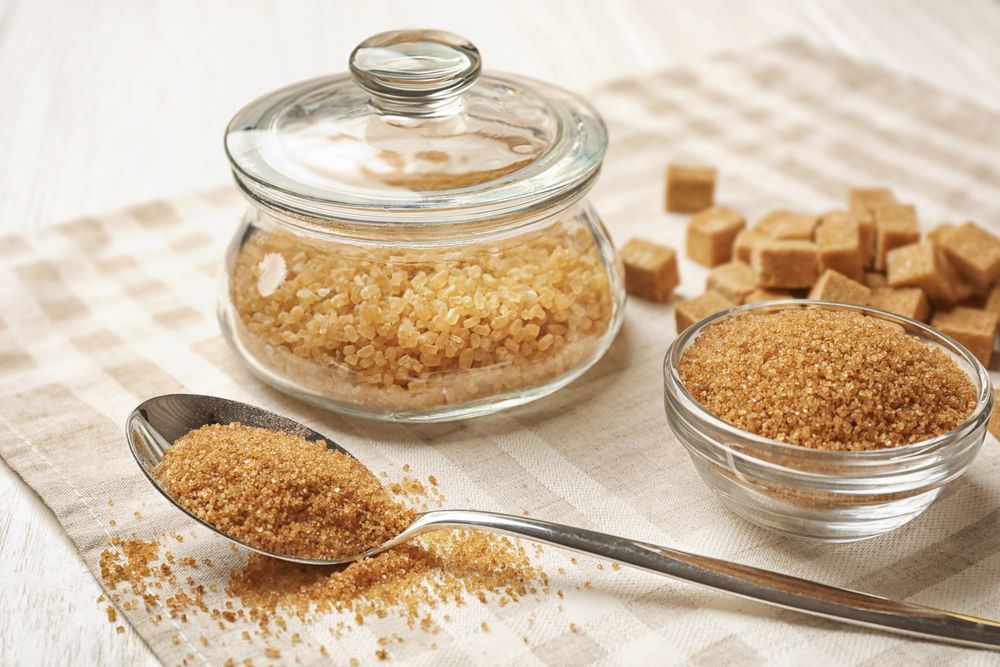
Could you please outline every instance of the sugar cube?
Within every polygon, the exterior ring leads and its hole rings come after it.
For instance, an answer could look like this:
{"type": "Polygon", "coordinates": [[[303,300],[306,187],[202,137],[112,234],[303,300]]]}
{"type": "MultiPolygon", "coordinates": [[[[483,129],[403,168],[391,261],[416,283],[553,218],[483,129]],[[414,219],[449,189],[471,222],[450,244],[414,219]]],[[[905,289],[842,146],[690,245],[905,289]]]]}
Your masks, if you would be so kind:
{"type": "Polygon", "coordinates": [[[759,242],[769,238],[755,229],[744,229],[737,234],[734,242],[732,259],[749,264],[751,261],[752,248],[759,242]]]}
{"type": "Polygon", "coordinates": [[[716,267],[709,273],[706,284],[706,290],[714,290],[736,304],[742,303],[745,297],[757,287],[756,275],[750,266],[742,262],[733,261],[716,267]]]}
{"type": "Polygon", "coordinates": [[[819,259],[816,246],[812,242],[800,240],[769,240],[757,243],[753,246],[751,254],[751,264],[756,274],[758,286],[769,288],[786,288],[790,289],[812,287],[819,275],[819,259]]]}
{"type": "Polygon", "coordinates": [[[908,286],[921,288],[932,303],[949,307],[959,300],[959,294],[956,289],[957,277],[943,252],[932,241],[924,241],[892,249],[887,256],[888,272],[887,276],[888,284],[893,287],[901,287],[908,286]]]}
{"type": "Polygon", "coordinates": [[[833,269],[857,281],[863,280],[864,274],[865,256],[862,249],[860,214],[835,210],[821,217],[815,232],[815,239],[819,254],[821,269],[833,269]]]}
{"type": "Polygon", "coordinates": [[[713,205],[714,197],[714,191],[717,173],[715,168],[702,166],[690,166],[671,164],[667,170],[666,201],[666,210],[670,212],[678,212],[695,213],[705,210],[713,205]]]}
{"type": "Polygon", "coordinates": [[[875,287],[871,292],[870,306],[901,315],[916,320],[927,322],[930,316],[931,308],[926,296],[921,288],[911,287],[890,288],[886,287],[875,287]]]}
{"type": "Polygon", "coordinates": [[[648,240],[635,238],[628,241],[619,251],[625,267],[626,292],[633,295],[659,302],[664,302],[669,300],[675,287],[679,284],[680,280],[675,250],[667,246],[661,245],[648,240]]]}
{"type": "Polygon", "coordinates": [[[811,299],[839,302],[867,306],[871,298],[871,290],[864,285],[832,269],[827,269],[813,286],[808,296],[811,299]]]}
{"type": "Polygon", "coordinates": [[[990,291],[986,297],[983,308],[1000,316],[1000,283],[997,283],[990,291]]]}
{"type": "Polygon", "coordinates": [[[870,288],[883,287],[888,286],[887,278],[884,273],[874,272],[865,272],[863,281],[865,285],[870,288]]]}
{"type": "Polygon", "coordinates": [[[875,212],[876,238],[876,253],[874,265],[877,270],[885,270],[886,255],[890,250],[919,241],[920,233],[915,207],[911,205],[891,204],[876,208],[875,212]]]}
{"type": "Polygon", "coordinates": [[[675,308],[676,332],[680,333],[693,324],[709,316],[737,305],[717,292],[710,290],[699,296],[679,302],[675,308]]]}
{"type": "Polygon", "coordinates": [[[956,227],[952,226],[943,227],[932,240],[942,248],[955,270],[978,291],[983,292],[989,289],[1000,274],[1000,239],[991,233],[970,221],[956,227]]]}
{"type": "Polygon", "coordinates": [[[817,216],[780,209],[771,212],[762,219],[754,226],[755,230],[773,239],[784,240],[812,240],[815,227],[817,223],[817,216]]]}
{"type": "Polygon", "coordinates": [[[792,292],[785,290],[758,288],[753,291],[744,297],[743,303],[746,304],[769,301],[788,299],[793,298],[792,292]]]}
{"type": "Polygon", "coordinates": [[[858,188],[851,190],[849,203],[851,211],[873,213],[879,207],[896,203],[896,199],[893,193],[890,189],[882,187],[877,187],[873,188],[858,188]]]}
{"type": "Polygon", "coordinates": [[[689,258],[705,266],[712,267],[729,261],[732,257],[734,242],[738,233],[747,226],[743,215],[732,209],[722,206],[716,206],[701,212],[691,217],[688,223],[686,238],[686,251],[689,258]]]}
{"type": "Polygon", "coordinates": [[[997,314],[989,311],[964,307],[957,307],[951,310],[937,311],[930,325],[952,337],[967,348],[984,366],[989,366],[992,353],[998,318],[997,314]]]}

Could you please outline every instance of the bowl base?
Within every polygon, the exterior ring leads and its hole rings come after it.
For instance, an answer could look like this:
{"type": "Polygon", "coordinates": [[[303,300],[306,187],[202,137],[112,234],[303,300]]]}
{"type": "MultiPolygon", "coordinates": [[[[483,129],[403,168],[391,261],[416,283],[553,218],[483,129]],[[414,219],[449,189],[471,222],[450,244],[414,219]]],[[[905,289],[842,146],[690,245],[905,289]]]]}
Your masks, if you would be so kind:
{"type": "Polygon", "coordinates": [[[922,493],[897,500],[832,508],[811,507],[777,498],[736,485],[723,476],[710,474],[711,478],[703,473],[702,477],[726,507],[742,518],[758,526],[783,535],[809,541],[825,543],[842,543],[870,539],[897,529],[915,518],[932,504],[942,491],[940,487],[922,493]]]}

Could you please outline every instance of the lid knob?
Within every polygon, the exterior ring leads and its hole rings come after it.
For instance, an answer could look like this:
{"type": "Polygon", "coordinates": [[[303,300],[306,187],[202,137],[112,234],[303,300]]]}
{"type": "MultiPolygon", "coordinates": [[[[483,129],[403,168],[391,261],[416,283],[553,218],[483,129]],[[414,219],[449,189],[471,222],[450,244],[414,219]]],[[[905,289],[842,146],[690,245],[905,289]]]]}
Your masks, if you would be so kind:
{"type": "Polygon", "coordinates": [[[481,71],[481,60],[477,48],[465,38],[448,32],[435,30],[403,30],[380,33],[367,39],[357,46],[351,54],[349,64],[352,76],[356,84],[370,94],[372,104],[385,113],[414,116],[437,116],[450,115],[461,110],[461,94],[475,83],[481,71]]]}

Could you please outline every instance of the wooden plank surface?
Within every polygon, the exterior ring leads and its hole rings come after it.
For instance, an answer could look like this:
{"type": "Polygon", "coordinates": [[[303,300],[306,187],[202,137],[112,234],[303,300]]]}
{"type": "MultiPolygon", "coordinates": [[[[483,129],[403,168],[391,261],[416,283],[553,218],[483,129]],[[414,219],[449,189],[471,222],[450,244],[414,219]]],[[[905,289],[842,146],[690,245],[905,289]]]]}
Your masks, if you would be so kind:
{"type": "MultiPolygon", "coordinates": [[[[487,68],[523,73],[582,92],[611,78],[641,74],[723,50],[735,50],[792,34],[919,78],[1000,109],[1000,2],[989,0],[900,0],[827,2],[707,0],[614,0],[507,1],[502,3],[436,2],[360,3],[167,0],[89,2],[82,0],[0,2],[0,233],[24,231],[137,201],[221,185],[229,180],[221,142],[225,124],[236,109],[256,95],[295,80],[343,70],[351,47],[371,33],[402,27],[437,27],[465,34],[480,47],[487,68]]],[[[0,466],[0,665],[157,664],[140,638],[128,628],[118,635],[95,600],[101,592],[49,511],[4,463],[0,466]]]]}

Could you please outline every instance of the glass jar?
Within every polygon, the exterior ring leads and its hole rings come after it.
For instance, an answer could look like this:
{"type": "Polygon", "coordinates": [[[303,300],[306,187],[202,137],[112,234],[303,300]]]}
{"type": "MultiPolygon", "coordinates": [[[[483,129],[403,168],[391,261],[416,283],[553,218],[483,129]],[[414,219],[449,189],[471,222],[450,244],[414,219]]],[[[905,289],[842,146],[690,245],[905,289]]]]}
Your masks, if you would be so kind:
{"type": "Polygon", "coordinates": [[[225,337],[256,375],[281,390],[327,408],[360,416],[399,421],[447,420],[483,414],[522,404],[553,392],[579,376],[605,353],[621,326],[624,300],[621,263],[599,218],[585,197],[597,177],[607,144],[606,128],[596,111],[583,100],[550,85],[511,76],[481,75],[478,51],[463,38],[436,30],[382,33],[363,42],[350,56],[351,74],[302,82],[262,97],[241,110],[227,128],[226,147],[237,183],[251,204],[228,251],[219,315],[225,337]]]}

